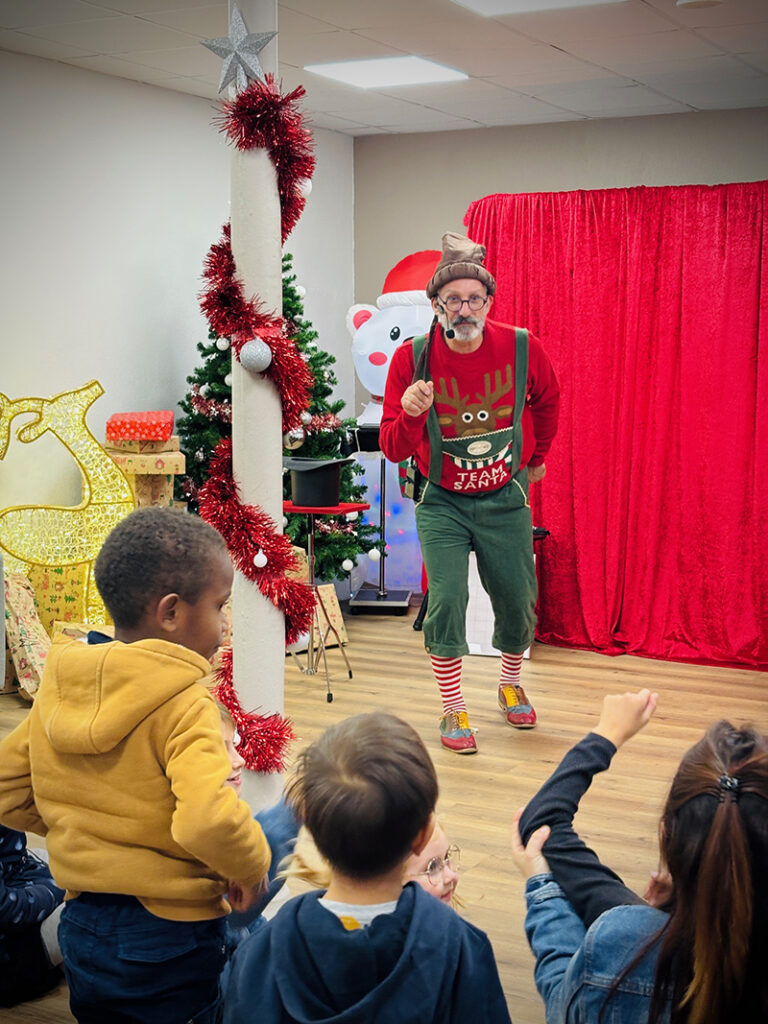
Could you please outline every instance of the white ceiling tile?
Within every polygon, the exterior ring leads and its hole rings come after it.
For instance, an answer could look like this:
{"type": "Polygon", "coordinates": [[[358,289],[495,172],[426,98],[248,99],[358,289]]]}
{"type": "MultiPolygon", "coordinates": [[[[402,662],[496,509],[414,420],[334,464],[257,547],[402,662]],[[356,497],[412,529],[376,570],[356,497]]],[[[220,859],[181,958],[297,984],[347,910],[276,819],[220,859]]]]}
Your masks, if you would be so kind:
{"type": "Polygon", "coordinates": [[[280,7],[281,12],[284,7],[304,14],[314,16],[337,26],[353,30],[399,24],[407,28],[407,24],[415,16],[422,20],[431,18],[438,19],[446,14],[453,7],[445,0],[286,0],[280,7]]]}
{"type": "Polygon", "coordinates": [[[100,73],[117,77],[126,78],[133,76],[141,76],[141,80],[145,82],[155,82],[175,77],[166,72],[147,67],[143,67],[134,63],[122,60],[111,55],[98,54],[75,58],[71,62],[74,66],[100,73]]]}
{"type": "Polygon", "coordinates": [[[22,4],[17,0],[0,0],[0,28],[17,28],[22,29],[45,25],[54,25],[96,19],[102,17],[115,17],[115,11],[101,11],[89,4],[78,0],[26,0],[22,4]]]}
{"type": "Polygon", "coordinates": [[[94,52],[109,53],[125,53],[147,49],[166,49],[189,46],[191,41],[190,36],[137,18],[119,16],[55,25],[42,25],[28,30],[28,34],[70,45],[81,44],[94,52]]]}
{"type": "MultiPolygon", "coordinates": [[[[762,52],[768,51],[768,21],[761,23],[698,29],[698,34],[715,45],[731,53],[762,52]]],[[[765,8],[768,16],[768,1],[765,8]]]]}
{"type": "Polygon", "coordinates": [[[227,36],[229,31],[228,19],[226,6],[220,3],[186,9],[167,11],[153,11],[140,14],[143,20],[204,38],[215,38],[227,36]]]}
{"type": "Polygon", "coordinates": [[[648,5],[654,8],[674,22],[690,29],[709,26],[743,24],[765,21],[766,0],[724,0],[719,5],[703,8],[677,7],[674,0],[642,0],[648,5]]]}
{"type": "Polygon", "coordinates": [[[650,34],[669,30],[674,27],[666,17],[640,0],[631,0],[627,3],[611,4],[598,7],[571,8],[564,10],[553,10],[527,14],[499,16],[498,20],[509,28],[533,38],[566,48],[575,40],[586,39],[604,39],[630,35],[650,34]]]}
{"type": "Polygon", "coordinates": [[[5,30],[0,30],[0,49],[48,59],[66,62],[74,58],[85,56],[94,52],[83,46],[68,45],[31,36],[24,33],[5,30]]]}
{"type": "Polygon", "coordinates": [[[619,61],[668,60],[677,60],[718,54],[718,50],[715,46],[691,33],[677,30],[663,32],[646,35],[627,36],[596,40],[583,40],[569,46],[568,52],[575,56],[588,60],[601,66],[611,68],[619,61]]]}
{"type": "Polygon", "coordinates": [[[158,69],[172,75],[191,77],[220,74],[221,66],[220,58],[199,44],[167,50],[139,50],[120,54],[124,59],[140,66],[158,69]]]}
{"type": "Polygon", "coordinates": [[[278,36],[278,47],[280,55],[291,65],[301,67],[309,63],[318,64],[340,61],[369,59],[400,55],[404,50],[398,50],[352,32],[337,30],[330,30],[325,32],[289,38],[278,36]]]}
{"type": "Polygon", "coordinates": [[[528,72],[556,72],[569,70],[582,71],[587,65],[581,59],[554,47],[536,43],[519,49],[513,55],[501,50],[461,52],[463,51],[446,51],[440,53],[440,62],[457,68],[474,77],[483,78],[497,77],[509,73],[522,74],[528,72]]]}
{"type": "Polygon", "coordinates": [[[632,116],[637,114],[683,112],[686,108],[684,104],[657,94],[642,85],[617,84],[611,80],[599,80],[592,82],[572,83],[566,87],[554,86],[535,89],[535,97],[588,117],[632,116]]]}
{"type": "MultiPolygon", "coordinates": [[[[701,9],[676,8],[675,0],[628,0],[624,3],[487,19],[448,0],[284,0],[279,6],[279,75],[282,90],[304,85],[303,111],[323,126],[349,135],[463,129],[477,125],[525,124],[590,117],[622,117],[690,109],[717,109],[768,104],[768,0],[726,0],[717,7],[701,9]],[[467,82],[381,91],[355,89],[303,71],[304,64],[405,53],[421,55],[471,75],[467,82]]],[[[198,43],[200,39],[228,34],[228,0],[0,0],[0,48],[47,58],[216,100],[221,61],[198,43]]]]}
{"type": "MultiPolygon", "coordinates": [[[[148,12],[161,12],[177,10],[191,9],[205,5],[203,0],[87,0],[103,8],[125,14],[142,15],[148,12]]],[[[227,0],[218,0],[225,13],[224,17],[228,22],[227,5],[227,0]]]]}

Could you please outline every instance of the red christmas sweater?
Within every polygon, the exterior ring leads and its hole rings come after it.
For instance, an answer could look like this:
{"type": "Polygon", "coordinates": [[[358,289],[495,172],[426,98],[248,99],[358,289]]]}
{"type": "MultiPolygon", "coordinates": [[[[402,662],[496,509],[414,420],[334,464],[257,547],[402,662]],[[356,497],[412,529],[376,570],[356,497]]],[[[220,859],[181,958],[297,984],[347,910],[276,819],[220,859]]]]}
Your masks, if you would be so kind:
{"type": "MultiPolygon", "coordinates": [[[[501,430],[513,424],[515,388],[515,340],[514,327],[486,319],[481,347],[470,353],[456,353],[446,345],[440,326],[436,328],[430,355],[430,374],[435,386],[435,408],[439,418],[442,436],[446,439],[501,430]]],[[[461,492],[491,491],[504,486],[519,468],[543,464],[557,429],[559,409],[559,386],[551,363],[540,341],[529,333],[529,357],[526,405],[522,418],[523,437],[520,467],[511,467],[505,450],[495,460],[485,460],[474,468],[466,461],[443,454],[440,485],[450,491],[461,492]]],[[[414,367],[412,344],[410,338],[395,350],[386,382],[380,433],[380,448],[389,460],[399,462],[413,455],[422,474],[428,476],[430,450],[427,429],[427,413],[414,417],[404,413],[400,398],[413,379],[414,367]]]]}

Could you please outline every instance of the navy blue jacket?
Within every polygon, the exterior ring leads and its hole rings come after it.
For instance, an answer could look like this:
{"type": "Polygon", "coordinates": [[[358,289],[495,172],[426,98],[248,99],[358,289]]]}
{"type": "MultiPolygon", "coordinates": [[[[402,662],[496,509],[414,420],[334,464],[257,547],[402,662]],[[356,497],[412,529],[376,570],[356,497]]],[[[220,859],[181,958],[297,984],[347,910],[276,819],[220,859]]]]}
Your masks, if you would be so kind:
{"type": "Polygon", "coordinates": [[[348,932],[340,920],[318,902],[323,893],[310,893],[290,900],[268,924],[245,941],[237,950],[224,1000],[223,1024],[305,1024],[322,1021],[326,1024],[468,1024],[469,1020],[493,1024],[509,1024],[510,1019],[489,940],[487,936],[413,882],[404,887],[395,911],[375,918],[368,927],[348,932]]]}
{"type": "Polygon", "coordinates": [[[64,899],[64,892],[54,884],[48,866],[26,850],[26,834],[0,825],[0,1005],[7,1006],[37,996],[50,989],[60,978],[60,972],[50,966],[40,933],[40,925],[64,899]]]}

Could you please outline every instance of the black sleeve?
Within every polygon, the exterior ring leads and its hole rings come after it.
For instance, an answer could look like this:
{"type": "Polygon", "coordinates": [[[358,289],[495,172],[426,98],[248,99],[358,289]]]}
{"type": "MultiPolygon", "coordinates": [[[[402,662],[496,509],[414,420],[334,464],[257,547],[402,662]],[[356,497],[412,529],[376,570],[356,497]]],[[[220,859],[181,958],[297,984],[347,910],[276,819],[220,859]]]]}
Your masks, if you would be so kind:
{"type": "Polygon", "coordinates": [[[594,733],[590,733],[567,753],[556,770],[528,804],[520,821],[520,831],[523,844],[527,842],[533,832],[544,824],[551,826],[551,834],[542,849],[555,879],[587,928],[606,910],[619,905],[644,903],[639,896],[626,887],[619,876],[601,863],[596,854],[580,838],[573,828],[573,820],[581,798],[589,787],[594,775],[608,768],[616,749],[609,740],[594,733]]]}

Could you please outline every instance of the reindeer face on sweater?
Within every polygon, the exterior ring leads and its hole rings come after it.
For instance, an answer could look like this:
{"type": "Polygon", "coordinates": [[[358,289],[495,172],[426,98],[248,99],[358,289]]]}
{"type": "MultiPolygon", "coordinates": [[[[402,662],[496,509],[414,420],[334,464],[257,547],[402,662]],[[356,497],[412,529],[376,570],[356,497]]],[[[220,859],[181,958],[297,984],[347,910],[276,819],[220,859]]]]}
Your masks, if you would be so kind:
{"type": "Polygon", "coordinates": [[[475,395],[477,400],[472,401],[470,396],[460,396],[456,378],[450,378],[449,391],[444,378],[440,378],[435,393],[435,400],[441,407],[450,406],[454,408],[454,413],[439,412],[438,421],[441,427],[453,426],[458,437],[489,433],[499,429],[498,424],[501,418],[509,417],[514,412],[514,406],[509,404],[508,395],[513,386],[513,371],[511,365],[507,365],[504,370],[494,370],[492,387],[490,373],[484,374],[484,393],[475,395]],[[503,398],[508,398],[503,405],[494,408],[494,403],[503,398]]]}

